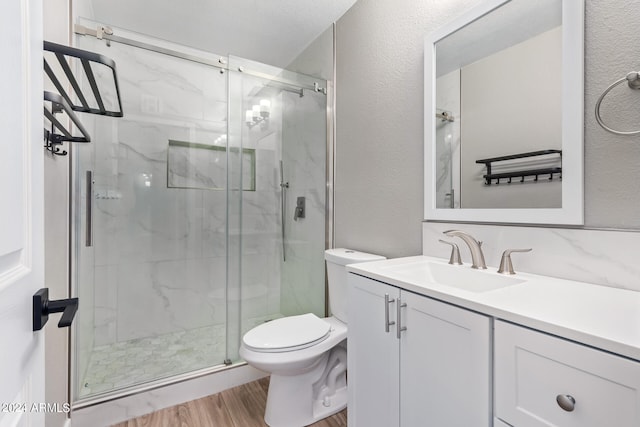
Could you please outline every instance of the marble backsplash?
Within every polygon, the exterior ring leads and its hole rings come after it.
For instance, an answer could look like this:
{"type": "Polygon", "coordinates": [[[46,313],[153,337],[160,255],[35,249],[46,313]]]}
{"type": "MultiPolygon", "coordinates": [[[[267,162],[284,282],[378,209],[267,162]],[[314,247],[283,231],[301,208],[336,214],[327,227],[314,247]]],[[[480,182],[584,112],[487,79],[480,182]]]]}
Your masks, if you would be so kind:
{"type": "MultiPolygon", "coordinates": [[[[441,233],[446,230],[457,229],[468,232],[483,243],[483,249],[487,265],[494,268],[499,265],[502,252],[506,249],[521,248],[533,248],[532,252],[511,255],[515,270],[520,271],[632,290],[640,292],[640,264],[637,260],[638,247],[640,247],[640,233],[630,231],[592,230],[561,228],[441,223],[424,222],[422,227],[423,241],[423,254],[448,259],[451,249],[446,245],[439,243],[437,239],[452,240],[441,233]]],[[[469,253],[463,242],[459,241],[463,260],[467,265],[470,261],[469,253]]]]}

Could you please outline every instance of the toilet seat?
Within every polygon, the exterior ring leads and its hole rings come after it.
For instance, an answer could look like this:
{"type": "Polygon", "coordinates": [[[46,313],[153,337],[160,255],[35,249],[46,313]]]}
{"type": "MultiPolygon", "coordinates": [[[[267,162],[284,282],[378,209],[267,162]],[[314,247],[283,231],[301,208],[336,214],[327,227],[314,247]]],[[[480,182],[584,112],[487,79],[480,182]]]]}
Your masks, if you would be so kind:
{"type": "Polygon", "coordinates": [[[272,353],[288,352],[307,348],[315,345],[323,341],[330,335],[331,329],[331,325],[327,322],[319,318],[311,313],[307,314],[276,319],[258,326],[246,333],[243,338],[243,344],[249,349],[257,352],[272,353]]]}

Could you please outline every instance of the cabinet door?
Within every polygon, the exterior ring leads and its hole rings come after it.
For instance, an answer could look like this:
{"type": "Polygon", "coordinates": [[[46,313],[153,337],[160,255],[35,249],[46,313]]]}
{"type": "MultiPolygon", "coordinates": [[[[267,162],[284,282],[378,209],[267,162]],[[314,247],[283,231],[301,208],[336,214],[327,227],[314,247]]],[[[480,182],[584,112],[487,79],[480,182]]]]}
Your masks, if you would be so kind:
{"type": "MultiPolygon", "coordinates": [[[[397,301],[400,292],[397,288],[353,274],[349,274],[348,285],[348,391],[349,395],[348,406],[348,426],[353,427],[397,427],[399,423],[399,381],[398,377],[399,367],[399,347],[395,325],[389,326],[389,332],[385,332],[385,294],[388,294],[390,299],[397,301]]],[[[389,304],[389,320],[395,320],[396,302],[389,304]]]]}
{"type": "Polygon", "coordinates": [[[402,326],[407,326],[400,341],[400,419],[402,427],[486,427],[492,425],[491,402],[491,349],[490,342],[491,318],[455,306],[404,291],[399,298],[408,305],[402,309],[402,326]]]}
{"type": "Polygon", "coordinates": [[[500,321],[495,321],[495,398],[496,416],[510,424],[519,427],[545,427],[550,426],[573,427],[640,427],[640,363],[549,335],[500,321]]]}

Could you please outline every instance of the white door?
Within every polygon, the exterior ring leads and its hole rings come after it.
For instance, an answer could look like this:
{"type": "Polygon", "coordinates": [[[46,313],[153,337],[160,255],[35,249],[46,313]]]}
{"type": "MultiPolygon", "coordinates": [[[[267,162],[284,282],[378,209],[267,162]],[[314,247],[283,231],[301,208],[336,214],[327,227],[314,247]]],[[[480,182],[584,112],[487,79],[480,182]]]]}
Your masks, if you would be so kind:
{"type": "Polygon", "coordinates": [[[396,322],[396,304],[400,293],[399,289],[376,281],[353,274],[349,274],[348,302],[349,306],[348,319],[348,426],[353,427],[397,427],[399,423],[399,344],[395,323],[385,328],[387,317],[389,322],[396,322]],[[389,303],[384,302],[387,294],[389,303]]]}
{"type": "Polygon", "coordinates": [[[38,404],[44,403],[44,332],[32,332],[32,295],[40,288],[44,287],[43,177],[42,6],[41,0],[1,0],[0,5],[0,91],[2,98],[0,105],[0,255],[0,406],[0,426],[44,426],[44,412],[38,404]]]}

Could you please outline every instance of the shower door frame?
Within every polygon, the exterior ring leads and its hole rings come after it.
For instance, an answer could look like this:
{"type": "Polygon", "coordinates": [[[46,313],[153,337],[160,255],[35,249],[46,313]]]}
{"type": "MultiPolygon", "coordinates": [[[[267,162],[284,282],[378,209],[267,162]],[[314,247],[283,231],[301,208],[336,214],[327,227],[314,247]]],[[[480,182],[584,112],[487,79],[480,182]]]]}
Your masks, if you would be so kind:
{"type": "MultiPolygon", "coordinates": [[[[147,382],[111,392],[75,400],[77,393],[76,353],[75,348],[77,338],[75,328],[70,335],[69,346],[69,376],[68,391],[73,410],[82,409],[160,388],[246,365],[244,361],[230,365],[222,364],[147,382]]],[[[335,24],[332,24],[333,36],[333,75],[331,80],[326,80],[326,168],[325,173],[326,183],[325,206],[325,249],[332,248],[334,243],[334,202],[335,158],[335,98],[334,85],[336,69],[336,47],[335,42],[336,31],[335,24]]],[[[219,56],[217,60],[192,53],[183,52],[143,41],[97,31],[80,24],[74,24],[74,32],[77,37],[73,39],[74,46],[79,36],[95,37],[100,40],[111,41],[202,64],[219,69],[220,74],[229,71],[227,56],[219,56]]],[[[80,190],[76,191],[76,178],[83,172],[77,170],[73,146],[69,146],[69,189],[71,196],[69,200],[70,243],[69,252],[70,290],[71,294],[77,294],[78,290],[77,275],[72,272],[76,262],[78,236],[81,226],[75,226],[75,219],[80,217],[80,190]]],[[[317,87],[306,87],[300,83],[276,76],[268,75],[248,69],[241,69],[243,73],[289,85],[297,86],[302,89],[318,91],[317,87]]],[[[325,273],[325,315],[329,315],[328,300],[328,290],[325,273]]],[[[96,23],[98,28],[108,28],[107,26],[96,23]]],[[[195,50],[185,46],[185,50],[195,50]]]]}

